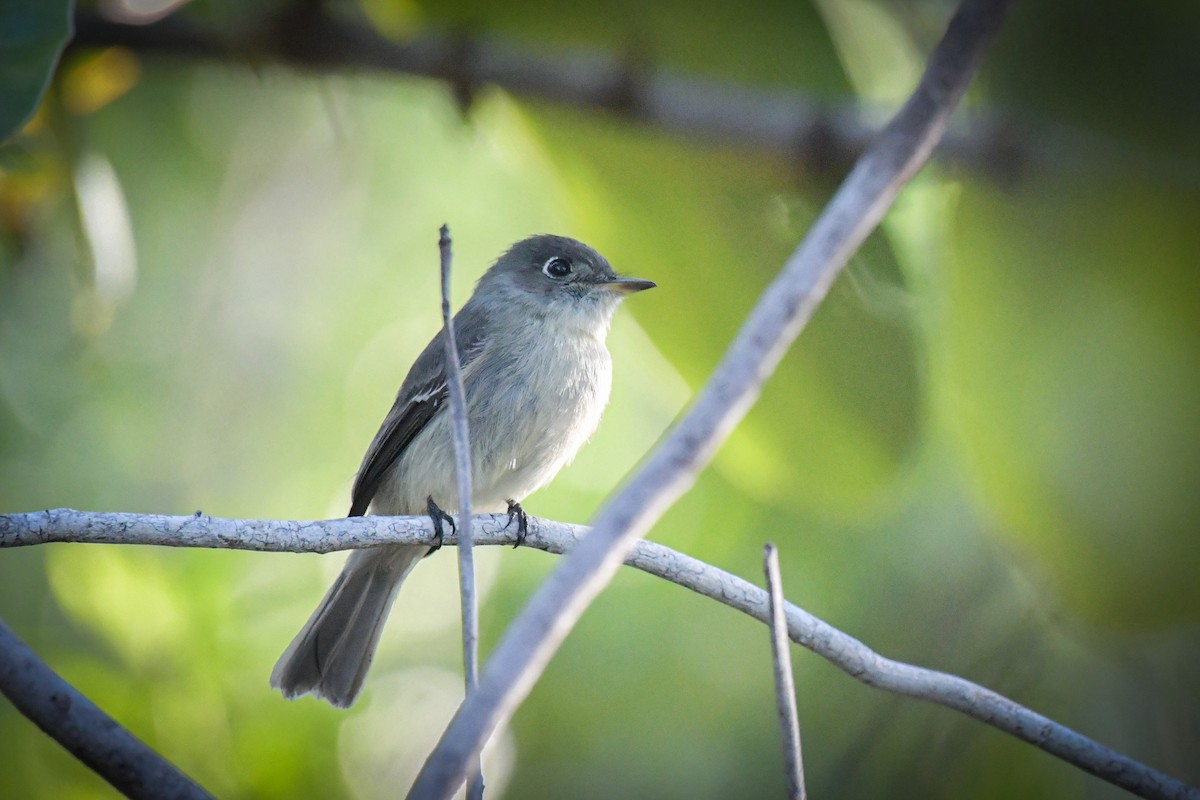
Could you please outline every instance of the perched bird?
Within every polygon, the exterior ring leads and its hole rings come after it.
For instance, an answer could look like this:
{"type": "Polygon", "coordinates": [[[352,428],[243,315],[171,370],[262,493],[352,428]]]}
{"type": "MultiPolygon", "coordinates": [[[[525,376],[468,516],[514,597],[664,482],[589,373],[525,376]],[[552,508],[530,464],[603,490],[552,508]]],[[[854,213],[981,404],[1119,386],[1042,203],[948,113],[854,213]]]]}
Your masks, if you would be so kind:
{"type": "MultiPolygon", "coordinates": [[[[611,359],[604,342],[614,313],[623,296],[656,286],[652,281],[619,277],[604,257],[583,243],[561,236],[537,235],[516,243],[483,275],[470,299],[455,316],[455,332],[465,387],[472,467],[472,509],[478,513],[510,512],[525,518],[518,501],[548,483],[595,431],[611,390],[611,359]]],[[[349,707],[359,693],[396,593],[409,572],[430,551],[427,546],[391,545],[355,551],[309,621],[286,649],[273,670],[270,684],[290,699],[310,692],[339,707],[349,707]]],[[[353,489],[349,516],[434,514],[458,506],[443,333],[438,333],[415,361],[360,466],[353,489]]]]}

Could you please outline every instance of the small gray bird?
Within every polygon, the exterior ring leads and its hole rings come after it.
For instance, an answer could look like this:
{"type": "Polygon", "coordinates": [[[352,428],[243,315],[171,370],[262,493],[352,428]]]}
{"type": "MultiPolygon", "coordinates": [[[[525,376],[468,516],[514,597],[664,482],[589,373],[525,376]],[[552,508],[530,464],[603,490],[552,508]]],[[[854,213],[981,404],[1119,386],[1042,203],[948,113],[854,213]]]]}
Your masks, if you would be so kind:
{"type": "MultiPolygon", "coordinates": [[[[480,279],[474,293],[455,317],[455,331],[465,387],[472,462],[472,506],[475,513],[522,512],[517,502],[549,482],[595,431],[611,389],[611,360],[604,341],[617,305],[625,295],[654,287],[651,281],[619,277],[601,255],[581,242],[561,236],[537,235],[514,244],[480,279]]],[[[309,621],[286,649],[271,674],[271,685],[290,699],[310,692],[341,708],[350,706],[358,695],[397,591],[416,563],[430,551],[426,546],[391,545],[355,551],[309,621]]],[[[451,510],[458,504],[442,332],[438,333],[415,361],[360,466],[353,489],[349,517],[371,512],[384,515],[436,514],[434,503],[451,510]]]]}

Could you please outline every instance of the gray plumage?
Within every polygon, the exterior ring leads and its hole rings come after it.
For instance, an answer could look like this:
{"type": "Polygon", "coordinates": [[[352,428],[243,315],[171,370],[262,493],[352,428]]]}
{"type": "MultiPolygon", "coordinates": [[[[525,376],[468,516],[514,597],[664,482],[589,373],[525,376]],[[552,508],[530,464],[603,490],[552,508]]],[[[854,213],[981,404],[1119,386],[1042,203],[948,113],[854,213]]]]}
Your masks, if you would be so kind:
{"type": "MultiPolygon", "coordinates": [[[[463,370],[471,444],[474,513],[496,513],[548,483],[595,430],[609,396],[612,364],[604,342],[615,309],[625,294],[655,286],[649,281],[620,278],[600,254],[576,240],[541,234],[514,244],[481,278],[471,298],[455,316],[458,351],[463,370]]],[[[290,699],[310,692],[342,708],[352,704],[360,689],[399,586],[429,548],[392,545],[355,551],[311,618],[282,655],[272,673],[271,684],[290,699]]],[[[450,512],[458,505],[442,334],[438,333],[416,360],[362,462],[353,489],[350,516],[365,514],[406,515],[426,513],[428,497],[450,512]]]]}

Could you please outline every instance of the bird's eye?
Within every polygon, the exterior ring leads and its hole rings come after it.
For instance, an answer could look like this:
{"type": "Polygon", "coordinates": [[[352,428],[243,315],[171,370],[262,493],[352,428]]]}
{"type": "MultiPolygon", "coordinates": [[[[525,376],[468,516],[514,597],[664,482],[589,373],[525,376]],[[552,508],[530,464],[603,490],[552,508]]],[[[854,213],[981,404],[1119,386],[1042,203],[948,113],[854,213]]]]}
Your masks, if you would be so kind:
{"type": "Polygon", "coordinates": [[[566,277],[573,271],[570,262],[564,258],[556,256],[551,258],[542,266],[542,273],[551,278],[560,279],[566,277]]]}

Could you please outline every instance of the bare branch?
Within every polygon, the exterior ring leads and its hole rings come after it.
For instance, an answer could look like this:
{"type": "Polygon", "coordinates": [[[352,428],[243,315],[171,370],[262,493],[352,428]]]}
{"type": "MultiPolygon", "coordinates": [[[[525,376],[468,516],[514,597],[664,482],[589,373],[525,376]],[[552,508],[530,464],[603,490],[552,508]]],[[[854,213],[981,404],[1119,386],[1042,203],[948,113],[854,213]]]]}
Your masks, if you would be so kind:
{"type": "MultiPolygon", "coordinates": [[[[959,677],[885,658],[854,638],[792,604],[785,602],[789,638],[867,685],[944,706],[1025,741],[1093,775],[1145,798],[1200,800],[1200,791],[1104,746],[997,693],[959,677]]],[[[386,544],[433,545],[433,526],[428,516],[400,517],[373,516],[313,521],[238,520],[203,516],[172,516],[88,512],[62,509],[0,516],[0,548],[63,542],[196,547],[260,551],[321,553],[386,544]]],[[[639,540],[623,563],[678,585],[769,624],[770,612],[767,592],[745,580],[659,544],[639,540]]],[[[588,527],[530,517],[526,546],[559,555],[575,550],[589,535],[588,527]]],[[[517,535],[504,514],[475,516],[475,545],[514,545],[517,535]]],[[[446,546],[456,545],[457,537],[453,533],[443,538],[446,546]]]]}
{"type": "MultiPolygon", "coordinates": [[[[442,224],[439,234],[441,305],[445,332],[444,341],[459,504],[458,509],[458,541],[465,692],[468,697],[476,688],[478,669],[478,608],[475,586],[471,503],[472,489],[472,473],[469,432],[464,385],[450,305],[449,288],[452,258],[449,225],[442,224]]],[[[468,785],[468,797],[472,800],[483,800],[482,756],[468,785]]]]}
{"type": "Polygon", "coordinates": [[[467,693],[474,689],[477,681],[478,657],[478,621],[475,591],[471,503],[472,489],[472,471],[469,432],[463,378],[449,296],[449,290],[452,256],[449,228],[444,223],[440,229],[439,243],[441,290],[441,306],[445,331],[444,343],[458,495],[459,563],[463,629],[464,670],[467,693]]]}
{"type": "Polygon", "coordinates": [[[450,797],[465,778],[468,768],[497,727],[512,716],[583,611],[611,578],[635,542],[694,481],[695,477],[756,399],[764,383],[827,292],[837,274],[880,221],[900,189],[930,156],[1013,0],[964,0],[931,58],[915,92],[850,173],[778,276],[766,290],[692,407],[640,469],[596,516],[592,534],[546,579],[491,653],[476,693],[465,699],[417,778],[410,796],[421,800],[450,797]]]}
{"type": "Polygon", "coordinates": [[[806,793],[798,716],[788,638],[787,624],[777,548],[772,544],[767,544],[764,549],[764,567],[769,601],[771,641],[773,657],[777,709],[782,734],[785,763],[787,770],[787,785],[788,797],[792,800],[806,800],[806,793]]]}
{"type": "MultiPolygon", "coordinates": [[[[240,62],[256,66],[272,60],[303,69],[356,69],[409,74],[446,81],[460,100],[468,103],[484,86],[497,86],[522,97],[614,113],[661,130],[703,142],[730,144],[799,161],[799,169],[819,174],[840,174],[868,147],[884,118],[882,112],[861,109],[854,103],[832,103],[795,91],[738,86],[632,63],[613,54],[576,47],[548,56],[549,48],[525,46],[493,37],[468,38],[427,32],[401,43],[384,37],[368,25],[326,13],[321,3],[287,3],[279,17],[238,27],[225,25],[219,30],[196,23],[184,11],[147,25],[122,24],[86,11],[78,12],[73,47],[121,46],[137,52],[240,62]]],[[[1060,168],[1073,150],[1065,145],[1066,133],[1022,132],[1010,121],[978,114],[969,129],[949,134],[939,148],[940,158],[1007,178],[1018,175],[1028,165],[1060,168]],[[1061,144],[1048,148],[1051,138],[1061,144]]]]}
{"type": "Polygon", "coordinates": [[[53,671],[0,620],[0,690],[20,712],[126,797],[149,800],[167,797],[183,800],[212,799],[210,795],[177,768],[133,735],[53,671]]]}
{"type": "MultiPolygon", "coordinates": [[[[0,548],[63,542],[98,544],[127,544],[321,554],[385,544],[435,544],[431,519],[427,516],[368,516],[309,521],[234,519],[212,517],[197,511],[194,515],[182,516],[83,512],[70,509],[56,509],[22,514],[0,515],[0,548]]],[[[476,517],[476,525],[488,517],[476,517]]],[[[511,536],[502,540],[512,545],[511,536]]]]}

